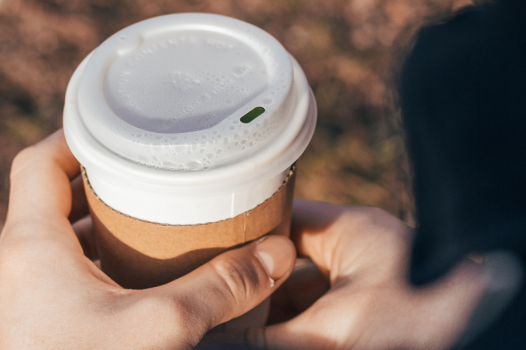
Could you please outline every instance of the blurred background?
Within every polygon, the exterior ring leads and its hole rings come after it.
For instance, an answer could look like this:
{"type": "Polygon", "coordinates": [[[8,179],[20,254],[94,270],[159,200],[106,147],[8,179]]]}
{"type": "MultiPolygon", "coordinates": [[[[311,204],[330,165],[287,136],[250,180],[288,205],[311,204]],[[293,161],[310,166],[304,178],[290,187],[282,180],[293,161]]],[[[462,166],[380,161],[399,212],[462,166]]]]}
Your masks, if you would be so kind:
{"type": "Polygon", "coordinates": [[[299,170],[295,197],[348,205],[371,205],[381,207],[414,226],[414,207],[411,194],[411,176],[394,88],[396,74],[416,32],[425,23],[449,14],[471,4],[471,0],[136,0],[0,0],[0,230],[4,222],[8,204],[10,163],[18,151],[40,140],[61,127],[64,93],[71,74],[84,57],[107,37],[124,27],[149,17],[178,12],[206,12],[227,15],[259,26],[277,38],[302,66],[317,99],[319,118],[316,132],[308,149],[298,162],[299,170]]]}

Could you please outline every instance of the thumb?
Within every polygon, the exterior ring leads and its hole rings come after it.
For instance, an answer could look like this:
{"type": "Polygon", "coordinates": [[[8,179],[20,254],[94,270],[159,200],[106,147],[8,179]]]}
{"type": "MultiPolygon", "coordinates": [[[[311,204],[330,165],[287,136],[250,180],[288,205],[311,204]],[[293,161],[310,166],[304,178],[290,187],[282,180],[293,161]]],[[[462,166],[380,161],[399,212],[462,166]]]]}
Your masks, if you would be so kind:
{"type": "Polygon", "coordinates": [[[222,254],[185,276],[165,285],[155,288],[155,292],[165,296],[176,303],[176,313],[190,325],[188,331],[197,337],[196,342],[210,329],[222,323],[226,322],[247,312],[259,304],[278,288],[288,277],[293,269],[296,254],[294,246],[290,240],[281,236],[268,236],[246,246],[222,254]]]}

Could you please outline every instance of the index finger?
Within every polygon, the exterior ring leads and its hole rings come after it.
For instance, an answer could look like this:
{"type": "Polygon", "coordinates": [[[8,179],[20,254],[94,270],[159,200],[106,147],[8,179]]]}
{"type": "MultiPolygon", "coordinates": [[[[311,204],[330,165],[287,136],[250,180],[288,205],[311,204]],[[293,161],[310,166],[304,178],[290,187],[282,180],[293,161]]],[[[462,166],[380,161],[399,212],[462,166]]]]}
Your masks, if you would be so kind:
{"type": "Polygon", "coordinates": [[[345,207],[324,203],[294,199],[291,229],[291,239],[295,245],[299,256],[306,256],[311,258],[325,275],[328,276],[331,267],[332,257],[332,253],[338,240],[338,238],[334,231],[345,210],[345,207]]]}
{"type": "Polygon", "coordinates": [[[66,223],[71,208],[72,198],[70,180],[79,174],[80,170],[78,161],[74,157],[67,146],[62,129],[33,146],[25,149],[18,154],[13,161],[10,178],[11,186],[6,226],[20,224],[34,226],[41,235],[50,223],[66,223]]]}

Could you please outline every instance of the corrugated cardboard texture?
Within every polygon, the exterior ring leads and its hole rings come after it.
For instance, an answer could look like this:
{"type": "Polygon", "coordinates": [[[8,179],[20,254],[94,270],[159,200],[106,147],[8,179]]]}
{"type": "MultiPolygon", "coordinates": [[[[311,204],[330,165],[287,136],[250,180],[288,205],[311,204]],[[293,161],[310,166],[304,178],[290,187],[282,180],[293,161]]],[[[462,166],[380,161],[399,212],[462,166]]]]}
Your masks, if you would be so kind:
{"type": "Polygon", "coordinates": [[[282,186],[267,200],[255,208],[233,218],[213,223],[198,225],[166,225],[149,222],[130,217],[111,208],[98,197],[91,187],[84,171],[83,175],[86,192],[94,226],[96,242],[100,257],[102,270],[123,287],[137,289],[147,288],[163,284],[182,276],[227,250],[258,238],[266,234],[289,235],[295,175],[294,165],[282,186]]]}

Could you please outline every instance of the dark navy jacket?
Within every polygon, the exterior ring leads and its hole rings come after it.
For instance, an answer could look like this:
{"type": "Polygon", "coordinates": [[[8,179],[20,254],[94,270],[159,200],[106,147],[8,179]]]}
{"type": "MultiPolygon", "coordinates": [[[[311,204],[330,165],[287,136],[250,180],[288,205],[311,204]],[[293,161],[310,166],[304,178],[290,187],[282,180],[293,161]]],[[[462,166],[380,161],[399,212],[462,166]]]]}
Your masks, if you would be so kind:
{"type": "MultiPolygon", "coordinates": [[[[414,185],[419,225],[414,242],[410,275],[411,281],[417,285],[425,284],[441,276],[470,252],[485,253],[498,250],[512,251],[524,262],[526,258],[526,6],[524,1],[507,0],[467,9],[449,21],[422,29],[402,70],[399,82],[399,90],[403,119],[414,169],[414,185]]],[[[466,348],[473,349],[526,349],[526,289],[522,287],[510,306],[473,342],[466,348]]]]}

